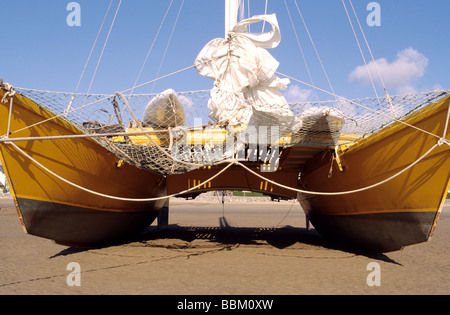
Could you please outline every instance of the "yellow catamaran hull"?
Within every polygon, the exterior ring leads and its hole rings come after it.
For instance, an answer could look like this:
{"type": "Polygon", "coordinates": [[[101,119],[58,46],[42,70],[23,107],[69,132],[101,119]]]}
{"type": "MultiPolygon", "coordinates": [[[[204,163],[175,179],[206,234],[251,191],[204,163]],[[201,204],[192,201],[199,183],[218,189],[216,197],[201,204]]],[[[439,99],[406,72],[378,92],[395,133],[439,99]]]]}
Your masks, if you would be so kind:
{"type": "MultiPolygon", "coordinates": [[[[119,239],[125,236],[143,231],[154,220],[165,201],[136,202],[99,196],[73,186],[54,176],[32,161],[30,157],[59,176],[81,187],[110,196],[114,196],[132,199],[140,199],[166,195],[165,181],[163,177],[121,162],[116,156],[90,138],[70,139],[62,139],[19,141],[10,143],[0,142],[1,161],[9,181],[10,188],[24,229],[30,234],[51,239],[57,242],[76,245],[91,245],[119,239]],[[29,157],[20,152],[25,152],[29,157]]],[[[82,135],[81,131],[61,117],[55,118],[54,114],[27,98],[18,94],[14,95],[10,123],[11,139],[25,137],[35,138],[53,136],[82,135]]],[[[0,105],[0,133],[6,135],[9,117],[9,103],[0,105]]],[[[6,92],[0,89],[0,100],[6,92]]]]}
{"type": "Polygon", "coordinates": [[[306,163],[302,174],[301,187],[307,191],[340,192],[356,190],[376,185],[369,189],[349,194],[327,195],[314,195],[299,193],[298,199],[315,228],[323,235],[355,245],[361,248],[379,251],[387,251],[398,250],[405,246],[427,241],[432,235],[449,188],[450,170],[450,147],[442,139],[448,139],[450,131],[447,125],[450,97],[448,96],[428,106],[406,118],[403,123],[397,122],[377,133],[350,146],[340,146],[337,151],[339,159],[334,159],[330,156],[317,156],[306,163]],[[330,159],[334,165],[334,169],[330,177],[330,159]],[[412,125],[423,130],[414,129],[412,125]],[[441,139],[433,135],[441,135],[441,139]]]}

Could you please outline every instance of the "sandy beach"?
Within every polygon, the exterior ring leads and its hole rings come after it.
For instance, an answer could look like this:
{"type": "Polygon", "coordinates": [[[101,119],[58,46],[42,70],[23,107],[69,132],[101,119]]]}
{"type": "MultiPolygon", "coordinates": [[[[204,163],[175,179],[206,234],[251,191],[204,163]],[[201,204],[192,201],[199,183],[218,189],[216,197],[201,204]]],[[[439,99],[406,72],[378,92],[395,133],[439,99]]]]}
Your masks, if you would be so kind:
{"type": "Polygon", "coordinates": [[[22,229],[11,199],[1,198],[0,206],[0,294],[76,295],[83,294],[105,295],[116,294],[209,295],[289,295],[312,294],[450,294],[450,203],[445,206],[433,238],[429,242],[408,247],[400,251],[375,255],[367,255],[354,252],[323,240],[314,230],[307,231],[303,212],[298,204],[292,201],[274,202],[227,202],[223,205],[217,200],[197,201],[171,200],[169,227],[167,231],[159,231],[155,224],[139,237],[103,248],[82,249],[58,245],[49,240],[27,235],[22,229]],[[367,280],[371,270],[366,269],[373,261],[380,266],[380,286],[369,286],[367,280]],[[73,262],[80,266],[79,286],[69,286],[67,281],[72,269],[67,270],[68,264],[73,262]]]}

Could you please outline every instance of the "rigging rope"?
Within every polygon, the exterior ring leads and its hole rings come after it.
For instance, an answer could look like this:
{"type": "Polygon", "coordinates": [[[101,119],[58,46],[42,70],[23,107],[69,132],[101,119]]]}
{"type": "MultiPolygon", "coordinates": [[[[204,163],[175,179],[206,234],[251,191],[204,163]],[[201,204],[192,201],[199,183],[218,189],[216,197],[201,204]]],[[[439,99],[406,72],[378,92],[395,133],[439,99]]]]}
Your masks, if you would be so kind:
{"type": "Polygon", "coordinates": [[[365,57],[360,43],[354,27],[346,5],[344,0],[342,0],[342,3],[344,8],[350,25],[354,35],[357,44],[364,63],[365,65],[366,70],[370,79],[373,89],[377,98],[379,98],[378,94],[372,75],[370,71],[365,57]]]}
{"type": "Polygon", "coordinates": [[[62,181],[74,187],[89,193],[102,197],[115,200],[135,202],[148,202],[169,199],[169,198],[184,194],[199,188],[204,185],[213,180],[219,176],[223,173],[229,168],[235,164],[235,161],[225,161],[221,163],[230,163],[216,174],[207,180],[193,187],[188,189],[171,195],[159,197],[147,198],[142,199],[132,198],[128,198],[113,196],[97,192],[74,183],[70,181],[55,173],[43,165],[25,152],[13,142],[6,142],[6,144],[12,145],[17,151],[26,157],[35,164],[48,173],[62,181]]]}
{"type": "Polygon", "coordinates": [[[111,0],[111,1],[108,8],[101,25],[88,57],[77,85],[75,90],[74,95],[68,105],[65,112],[66,113],[70,110],[76,93],[77,93],[83,77],[84,77],[85,72],[89,63],[90,59],[92,55],[102,30],[111,7],[114,0],[111,0]]]}
{"type": "Polygon", "coordinates": [[[327,80],[333,95],[336,95],[326,70],[325,69],[324,65],[313,40],[311,34],[301,11],[298,5],[297,0],[294,0],[297,10],[300,16],[304,26],[306,30],[310,40],[313,48],[315,52],[322,69],[327,80]]]}
{"type": "MultiPolygon", "coordinates": [[[[270,0],[266,0],[265,5],[264,15],[267,15],[268,9],[268,1],[270,0]]],[[[261,33],[264,33],[266,21],[264,19],[261,33]]]]}
{"type": "Polygon", "coordinates": [[[14,142],[31,141],[35,141],[40,140],[38,141],[48,140],[71,139],[89,138],[102,137],[106,137],[129,136],[133,136],[150,134],[163,133],[167,133],[167,130],[152,130],[148,131],[124,132],[103,133],[81,134],[70,135],[52,136],[29,137],[9,138],[4,136],[0,138],[0,142],[14,142]]]}
{"type": "Polygon", "coordinates": [[[173,0],[172,0],[169,5],[169,6],[166,11],[162,21],[161,22],[157,32],[153,41],[147,54],[143,64],[142,65],[138,75],[134,83],[133,87],[130,92],[130,95],[134,93],[133,92],[139,80],[145,66],[152,51],[156,41],[158,37],[164,23],[168,14],[173,3],[173,0]]]}
{"type": "Polygon", "coordinates": [[[101,61],[107,44],[114,25],[120,8],[122,3],[122,0],[120,0],[110,27],[106,38],[104,44],[99,58],[95,69],[87,92],[88,94],[90,91],[101,61]]]}
{"type": "Polygon", "coordinates": [[[285,189],[296,192],[311,195],[315,195],[330,196],[352,194],[375,188],[390,181],[404,173],[416,165],[424,159],[436,148],[444,144],[449,145],[450,147],[450,142],[442,137],[437,143],[433,146],[423,155],[411,164],[399,172],[388,178],[375,184],[358,189],[340,192],[318,192],[299,189],[287,186],[276,182],[265,177],[254,171],[242,163],[236,160],[224,161],[214,164],[217,165],[228,163],[229,164],[213,176],[201,183],[193,187],[183,191],[166,196],[140,199],[132,198],[126,198],[109,195],[97,192],[81,186],[70,181],[53,172],[33,158],[25,152],[13,142],[5,142],[5,143],[13,146],[16,150],[45,171],[64,182],[72,186],[92,194],[111,199],[124,201],[139,202],[147,202],[167,199],[173,197],[187,193],[196,189],[210,182],[222,174],[229,168],[234,165],[238,165],[259,178],[272,184],[285,189]]]}
{"type": "MultiPolygon", "coordinates": [[[[444,128],[444,134],[440,137],[431,133],[427,132],[426,133],[439,138],[438,142],[419,158],[411,164],[399,172],[388,178],[375,184],[365,187],[353,190],[342,192],[317,192],[298,189],[281,184],[267,178],[254,171],[242,163],[236,160],[227,160],[212,164],[215,165],[226,163],[230,164],[227,166],[218,173],[206,181],[192,188],[169,196],[153,198],[139,199],[125,198],[110,196],[96,192],[90,190],[73,183],[68,180],[61,177],[50,170],[34,159],[17,146],[13,141],[22,141],[27,140],[27,138],[7,139],[8,134],[0,141],[15,147],[18,152],[21,153],[44,170],[63,181],[73,186],[88,192],[101,196],[120,200],[137,201],[146,201],[159,200],[186,193],[195,189],[211,181],[222,173],[232,165],[238,165],[259,178],[282,188],[300,193],[312,195],[339,195],[350,194],[359,192],[374,188],[392,180],[410,169],[424,159],[436,148],[443,145],[447,145],[450,146],[450,141],[445,138],[450,121],[450,105],[447,111],[446,120],[444,128]]],[[[7,101],[8,97],[10,97],[10,108],[12,103],[14,93],[15,93],[14,89],[10,86],[3,84],[7,91],[2,99],[3,102],[7,101]]],[[[68,136],[46,137],[42,137],[40,138],[50,140],[54,138],[86,137],[89,135],[66,135],[68,136]]],[[[121,96],[136,121],[137,120],[126,99],[121,92],[115,93],[120,96],[121,96]]],[[[420,131],[424,131],[419,128],[400,121],[400,122],[412,127],[420,131]]],[[[163,149],[150,138],[151,141],[161,150],[163,149]]],[[[141,125],[141,133],[148,135],[148,133],[145,133],[141,125]]],[[[188,163],[183,161],[178,161],[181,162],[188,163]]],[[[362,106],[356,103],[354,104],[362,106]]],[[[107,136],[105,133],[103,136],[107,136]]],[[[39,137],[33,139],[39,139],[39,137]]],[[[170,155],[172,159],[174,158],[170,155]]]]}
{"type": "Polygon", "coordinates": [[[365,35],[365,33],[362,27],[355,9],[351,0],[349,0],[352,9],[359,26],[360,30],[365,41],[366,45],[371,57],[378,75],[381,84],[385,93],[386,98],[391,108],[391,110],[394,116],[394,118],[398,118],[396,116],[395,109],[393,105],[385,84],[380,72],[378,65],[374,57],[371,49],[367,39],[365,35]]]}
{"type": "MultiPolygon", "coordinates": [[[[134,120],[138,127],[150,141],[153,145],[157,147],[158,150],[171,159],[175,162],[186,165],[195,166],[199,167],[204,165],[203,164],[186,162],[178,159],[164,150],[161,146],[156,143],[148,133],[145,133],[145,131],[141,123],[137,118],[134,113],[129,104],[128,101],[121,92],[116,92],[115,95],[119,95],[123,100],[134,120]]],[[[169,131],[169,132],[171,136],[170,129],[169,131]]]]}
{"type": "MultiPolygon", "coordinates": [[[[298,34],[296,29],[291,15],[286,0],[284,0],[285,5],[291,24],[292,27],[296,38],[297,43],[299,48],[305,65],[311,84],[314,85],[314,83],[304,52],[298,36],[298,34]]],[[[316,100],[319,101],[319,99],[316,88],[312,90],[314,91],[316,98],[316,100]]]]}
{"type": "Polygon", "coordinates": [[[261,179],[271,183],[279,187],[292,191],[305,194],[314,195],[330,196],[341,195],[352,194],[360,192],[374,188],[390,181],[407,171],[417,164],[425,158],[436,148],[444,144],[450,145],[446,139],[441,138],[438,142],[423,155],[414,162],[408,166],[404,169],[390,177],[382,181],[372,185],[358,189],[340,192],[320,192],[310,191],[299,189],[294,188],[278,183],[263,176],[252,170],[243,164],[238,161],[236,163],[254,175],[261,179]]]}
{"type": "MultiPolygon", "coordinates": [[[[169,47],[175,30],[181,13],[184,4],[184,0],[182,0],[175,22],[168,40],[166,47],[157,72],[156,77],[160,76],[159,75],[167,53],[169,47]]],[[[156,84],[156,82],[154,82],[152,88],[151,93],[153,93],[154,88],[156,84]]]]}
{"type": "MultiPolygon", "coordinates": [[[[87,107],[107,100],[111,97],[109,94],[108,96],[98,99],[97,100],[87,104],[84,104],[78,108],[71,109],[68,113],[64,113],[58,114],[54,116],[43,120],[34,124],[25,127],[15,131],[11,132],[13,134],[33,127],[41,124],[67,115],[67,114],[87,107]]],[[[166,78],[171,76],[185,71],[194,68],[194,65],[191,65],[182,69],[152,80],[146,82],[134,87],[124,90],[120,93],[124,94],[130,91],[134,88],[138,88],[166,78]]],[[[53,93],[53,91],[35,90],[33,91],[37,91],[47,93],[53,93]]],[[[23,88],[16,88],[21,89],[26,90],[23,88]]]]}
{"type": "MultiPolygon", "coordinates": [[[[23,141],[29,139],[54,139],[65,138],[105,136],[105,134],[99,135],[95,134],[51,137],[22,138],[18,139],[0,139],[0,142],[4,142],[12,146],[19,152],[45,171],[68,184],[87,192],[103,197],[119,200],[140,202],[161,200],[186,193],[196,189],[213,180],[233,165],[238,165],[247,171],[258,177],[279,187],[300,193],[312,195],[340,195],[351,194],[371,189],[390,181],[407,171],[424,159],[436,148],[444,144],[450,146],[450,142],[445,137],[448,127],[450,116],[450,106],[447,113],[447,119],[443,137],[441,137],[397,119],[394,111],[394,120],[405,125],[438,138],[440,140],[423,155],[404,169],[392,176],[378,183],[365,187],[353,190],[342,192],[316,192],[299,189],[280,184],[261,175],[237,160],[229,160],[216,163],[213,165],[219,165],[223,163],[230,163],[209,179],[187,190],[167,196],[141,199],[127,198],[112,196],[93,191],[87,188],[78,185],[62,177],[48,169],[25,152],[12,141],[23,141]]],[[[204,164],[193,163],[177,160],[160,147],[148,134],[157,132],[156,131],[146,132],[134,114],[127,100],[122,93],[129,91],[133,92],[135,88],[156,82],[164,78],[182,72],[195,66],[190,66],[162,77],[149,81],[138,86],[136,85],[156,40],[156,37],[153,43],[133,87],[122,92],[117,92],[113,94],[121,96],[134,120],[142,132],[138,133],[146,135],[153,144],[173,161],[189,165],[201,166],[204,164]]],[[[332,93],[326,91],[314,86],[309,69],[307,70],[312,83],[311,85],[278,72],[277,73],[318,90],[333,96],[337,99],[359,106],[383,116],[388,116],[383,113],[337,95],[334,91],[321,59],[316,48],[301,12],[296,1],[295,2],[299,13],[331,89],[332,93]]],[[[73,97],[64,114],[56,115],[48,119],[15,131],[16,132],[26,129],[67,114],[74,111],[108,99],[110,96],[89,103],[75,109],[71,109],[73,97]]],[[[110,35],[120,8],[122,0],[120,1],[111,25],[89,87],[88,94],[92,85],[110,35]]],[[[349,0],[371,55],[386,94],[386,98],[393,110],[393,106],[389,95],[385,87],[360,23],[353,6],[351,0],[349,0]]],[[[360,44],[344,1],[342,1],[346,12],[376,94],[379,99],[376,89],[360,44]]],[[[76,89],[78,90],[81,80],[83,76],[112,3],[111,3],[91,51],[79,81],[76,89]]],[[[177,18],[164,53],[163,59],[159,67],[157,77],[160,71],[179,17],[183,6],[184,0],[183,1],[179,10],[177,18]]],[[[14,93],[10,94],[10,107],[7,132],[6,137],[10,135],[10,127],[14,93]]],[[[295,32],[300,49],[302,49],[298,39],[297,33],[295,32]]],[[[172,1],[166,14],[167,14],[173,1],[172,1]]],[[[76,90],[72,97],[78,92],[76,90]]],[[[3,99],[6,99],[8,92],[3,99]]],[[[286,9],[288,8],[285,0],[286,9]]],[[[163,18],[163,24],[166,17],[163,18]]],[[[288,9],[289,17],[291,17],[288,9]]]]}
{"type": "Polygon", "coordinates": [[[390,117],[382,112],[376,110],[371,108],[347,99],[346,98],[336,94],[330,92],[323,89],[307,83],[303,81],[297,79],[285,74],[284,74],[277,71],[275,73],[305,85],[318,90],[322,92],[333,96],[340,100],[341,100],[365,109],[372,112],[384,117],[391,119],[396,122],[400,123],[407,126],[422,132],[437,138],[440,139],[440,135],[437,135],[420,128],[413,125],[407,123],[394,117],[390,117]]]}

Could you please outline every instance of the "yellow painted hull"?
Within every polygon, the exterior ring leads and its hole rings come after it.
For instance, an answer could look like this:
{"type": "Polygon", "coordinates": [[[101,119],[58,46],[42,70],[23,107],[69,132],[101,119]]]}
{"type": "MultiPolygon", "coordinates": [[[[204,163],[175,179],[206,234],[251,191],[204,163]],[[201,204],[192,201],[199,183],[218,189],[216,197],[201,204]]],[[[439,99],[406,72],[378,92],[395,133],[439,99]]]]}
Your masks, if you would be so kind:
{"type": "MultiPolygon", "coordinates": [[[[449,188],[450,168],[450,147],[443,143],[418,163],[402,174],[387,182],[371,189],[350,194],[322,196],[299,193],[298,198],[308,216],[317,230],[322,234],[357,245],[365,249],[373,249],[379,251],[397,250],[404,246],[426,241],[431,237],[449,188]]],[[[408,167],[438,143],[439,138],[398,122],[365,139],[361,140],[350,146],[340,146],[338,152],[341,170],[339,170],[336,160],[332,161],[334,168],[330,178],[331,156],[321,156],[311,160],[305,165],[301,182],[304,189],[309,191],[336,192],[350,191],[373,185],[391,177],[408,167]]],[[[449,140],[449,127],[444,134],[450,100],[448,96],[435,103],[430,105],[406,118],[404,122],[449,140]]]]}
{"type": "MultiPolygon", "coordinates": [[[[133,233],[137,233],[147,228],[157,215],[159,210],[164,204],[164,200],[148,202],[123,201],[95,195],[72,186],[50,174],[16,149],[13,145],[3,142],[0,145],[0,155],[24,229],[30,234],[52,239],[58,242],[79,245],[88,245],[110,241],[133,233]]],[[[38,140],[14,142],[17,146],[31,157],[56,174],[78,185],[103,194],[118,197],[140,199],[166,195],[165,178],[151,172],[142,170],[124,163],[119,163],[119,159],[93,140],[88,138],[66,139],[55,140],[38,140]]],[[[25,97],[15,94],[11,117],[10,138],[73,135],[83,134],[80,130],[61,118],[53,118],[54,114],[25,97]]],[[[9,104],[0,104],[0,134],[7,134],[9,104]]],[[[0,89],[0,100],[5,92],[0,89]]]]}

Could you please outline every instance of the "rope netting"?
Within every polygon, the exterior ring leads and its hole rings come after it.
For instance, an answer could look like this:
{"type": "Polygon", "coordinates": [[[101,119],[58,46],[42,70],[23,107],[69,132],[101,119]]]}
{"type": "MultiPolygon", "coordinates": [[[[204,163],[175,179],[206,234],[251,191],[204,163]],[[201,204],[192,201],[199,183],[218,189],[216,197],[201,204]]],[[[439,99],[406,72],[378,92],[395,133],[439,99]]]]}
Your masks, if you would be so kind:
{"type": "Polygon", "coordinates": [[[140,168],[147,169],[163,175],[184,173],[197,168],[232,159],[269,162],[274,144],[281,155],[283,148],[291,146],[305,146],[327,148],[366,137],[397,121],[402,121],[405,117],[444,96],[448,95],[450,91],[442,91],[383,97],[348,100],[344,99],[322,102],[302,102],[289,104],[290,113],[282,113],[281,107],[275,104],[259,105],[258,109],[250,100],[243,100],[231,93],[222,92],[221,98],[234,100],[235,110],[229,111],[235,115],[241,115],[246,111],[250,117],[248,125],[229,125],[231,118],[216,122],[209,117],[210,91],[178,92],[168,90],[158,94],[92,94],[56,92],[17,88],[16,91],[70,122],[121,159],[140,168]]]}

